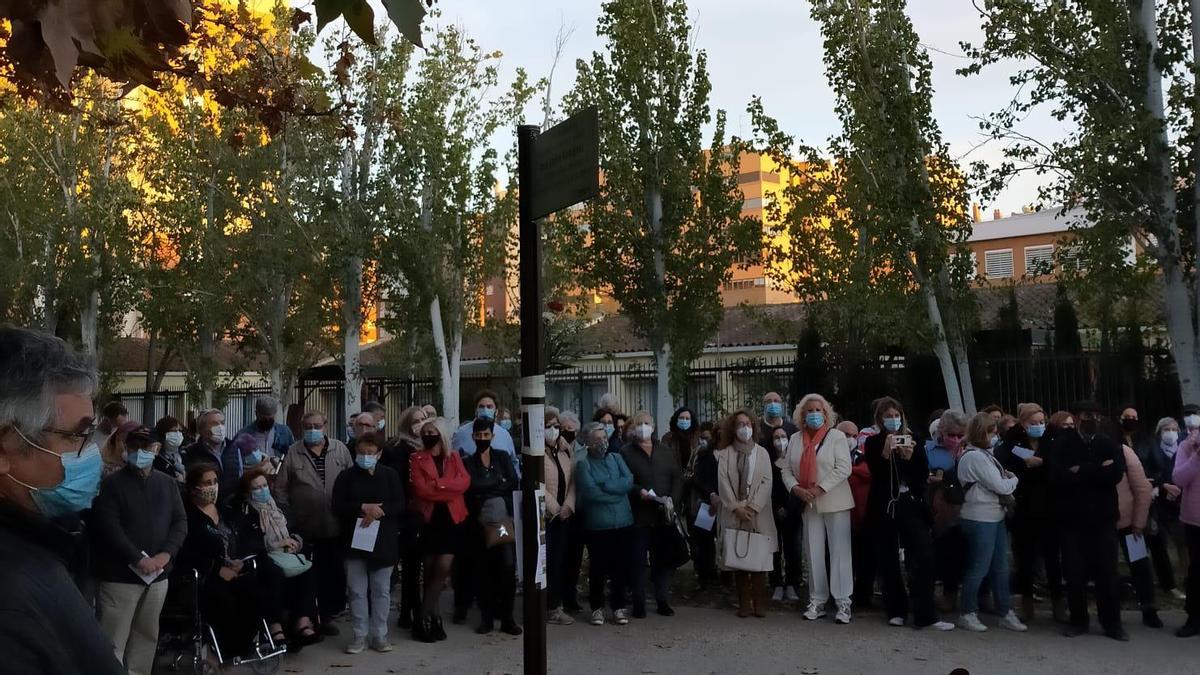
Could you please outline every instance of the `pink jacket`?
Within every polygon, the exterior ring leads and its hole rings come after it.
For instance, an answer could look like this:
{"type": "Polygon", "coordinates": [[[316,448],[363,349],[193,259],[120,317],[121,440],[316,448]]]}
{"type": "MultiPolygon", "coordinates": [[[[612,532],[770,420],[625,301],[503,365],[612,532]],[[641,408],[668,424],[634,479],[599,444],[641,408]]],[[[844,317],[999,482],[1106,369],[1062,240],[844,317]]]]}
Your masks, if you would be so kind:
{"type": "Polygon", "coordinates": [[[1135,526],[1142,530],[1146,526],[1152,495],[1152,486],[1147,477],[1143,467],[1135,452],[1128,445],[1122,445],[1126,467],[1125,475],[1117,486],[1120,516],[1117,525],[1119,530],[1135,526]]]}
{"type": "Polygon", "coordinates": [[[1181,445],[1175,460],[1172,482],[1182,489],[1180,500],[1181,508],[1181,521],[1188,525],[1200,527],[1200,438],[1192,436],[1186,439],[1181,445]]]}

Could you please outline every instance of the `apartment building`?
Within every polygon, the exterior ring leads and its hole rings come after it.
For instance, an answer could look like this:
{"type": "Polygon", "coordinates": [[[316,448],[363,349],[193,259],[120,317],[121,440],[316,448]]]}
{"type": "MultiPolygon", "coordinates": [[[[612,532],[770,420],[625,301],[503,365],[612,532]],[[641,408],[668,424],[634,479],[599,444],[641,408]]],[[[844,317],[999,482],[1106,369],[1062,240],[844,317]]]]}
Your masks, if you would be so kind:
{"type": "MultiPolygon", "coordinates": [[[[967,242],[978,282],[985,283],[1024,278],[1045,281],[1052,279],[1060,270],[1062,251],[1073,227],[1087,226],[1085,213],[1079,209],[1050,208],[1035,212],[1029,211],[1005,216],[998,210],[994,212],[992,220],[982,221],[979,206],[974,206],[973,211],[974,221],[973,231],[967,242]]],[[[1070,259],[1068,250],[1067,265],[1070,259]]]]}

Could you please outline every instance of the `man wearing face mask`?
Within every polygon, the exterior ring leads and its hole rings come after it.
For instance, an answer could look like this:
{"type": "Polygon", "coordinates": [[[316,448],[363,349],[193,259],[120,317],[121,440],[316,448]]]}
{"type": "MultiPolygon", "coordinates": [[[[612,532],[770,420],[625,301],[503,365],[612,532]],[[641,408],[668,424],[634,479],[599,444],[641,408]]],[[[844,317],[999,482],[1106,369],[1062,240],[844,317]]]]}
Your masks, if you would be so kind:
{"type": "Polygon", "coordinates": [[[187,535],[187,519],[176,480],[153,468],[160,447],[146,428],[137,428],[125,440],[125,467],[104,480],[92,512],[93,573],[98,582],[96,602],[101,626],[113,641],[115,654],[132,675],[150,674],[153,669],[160,615],[166,596],[170,570],[187,535]]]}
{"type": "Polygon", "coordinates": [[[330,620],[345,608],[346,584],[343,547],[339,537],[339,527],[331,506],[333,488],[338,476],[355,464],[350,452],[344,443],[327,435],[327,417],[322,412],[310,411],[302,419],[303,438],[289,448],[279,468],[275,485],[276,503],[288,514],[293,530],[313,547],[313,568],[317,578],[317,594],[321,633],[336,636],[338,632],[330,620]]]}
{"type": "Polygon", "coordinates": [[[94,411],[92,399],[97,379],[93,363],[70,349],[62,340],[34,330],[0,326],[0,590],[0,652],[4,673],[50,675],[82,673],[112,675],[126,672],[113,653],[112,643],[96,622],[93,608],[85,601],[71,575],[83,575],[79,513],[90,507],[98,489],[102,462],[98,447],[92,440],[94,411]]]}
{"type": "Polygon", "coordinates": [[[257,448],[263,452],[264,456],[276,459],[281,458],[295,441],[291,429],[285,425],[277,422],[279,402],[272,397],[263,396],[256,399],[255,404],[255,421],[243,428],[240,433],[245,433],[250,435],[254,438],[257,448]]]}
{"type": "MultiPolygon", "coordinates": [[[[475,397],[475,417],[461,425],[455,433],[451,442],[453,449],[457,451],[465,458],[475,454],[475,444],[472,435],[473,424],[475,419],[485,419],[496,423],[498,410],[498,395],[490,390],[480,390],[475,397]]],[[[491,449],[508,454],[519,478],[521,472],[520,461],[516,454],[513,436],[504,428],[497,423],[494,427],[494,437],[491,444],[491,449]]]]}
{"type": "Polygon", "coordinates": [[[1089,581],[1094,583],[1098,617],[1105,634],[1112,639],[1124,641],[1129,639],[1121,623],[1117,578],[1118,538],[1116,526],[1119,518],[1117,486],[1126,473],[1124,454],[1119,443],[1099,431],[1102,418],[1099,407],[1094,401],[1083,401],[1073,405],[1072,412],[1078,424],[1075,432],[1064,430],[1054,436],[1054,452],[1045,459],[1052,498],[1052,510],[1059,522],[1070,624],[1065,633],[1069,637],[1087,634],[1089,624],[1087,589],[1089,581]]]}
{"type": "Polygon", "coordinates": [[[226,435],[227,430],[224,413],[217,409],[209,409],[201,412],[197,417],[196,424],[198,435],[198,440],[183,451],[185,467],[189,467],[201,463],[215,464],[219,469],[219,487],[222,503],[226,503],[236,491],[236,487],[244,470],[241,451],[226,435]]]}
{"type": "Polygon", "coordinates": [[[1121,436],[1120,440],[1127,446],[1133,449],[1138,458],[1144,465],[1147,461],[1153,448],[1153,438],[1142,428],[1137,408],[1130,406],[1122,409],[1119,420],[1121,436]]]}
{"type": "Polygon", "coordinates": [[[763,415],[759,427],[757,443],[768,450],[773,456],[773,461],[778,458],[778,454],[772,443],[772,434],[776,428],[783,428],[789,438],[799,430],[792,421],[786,418],[783,400],[779,393],[771,391],[765,394],[762,399],[763,405],[762,411],[763,415]]]}
{"type": "Polygon", "coordinates": [[[649,413],[643,411],[632,416],[629,421],[635,439],[620,452],[633,477],[633,485],[629,495],[635,525],[633,566],[631,574],[631,588],[633,596],[633,616],[640,619],[646,615],[646,561],[649,554],[652,581],[654,585],[658,614],[670,617],[675,614],[669,603],[669,588],[672,569],[658,564],[653,553],[657,527],[666,521],[664,515],[683,503],[683,474],[677,455],[660,444],[654,434],[653,421],[649,413]]]}

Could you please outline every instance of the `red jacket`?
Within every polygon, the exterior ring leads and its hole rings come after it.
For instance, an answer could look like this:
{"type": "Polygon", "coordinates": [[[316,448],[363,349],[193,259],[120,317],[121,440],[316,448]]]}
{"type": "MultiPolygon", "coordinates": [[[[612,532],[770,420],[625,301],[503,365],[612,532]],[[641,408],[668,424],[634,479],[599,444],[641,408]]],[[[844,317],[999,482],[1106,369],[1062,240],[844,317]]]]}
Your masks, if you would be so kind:
{"type": "Polygon", "coordinates": [[[852,530],[858,530],[866,516],[871,484],[871,477],[870,470],[865,460],[861,459],[858,463],[853,466],[848,482],[856,505],[851,512],[852,530]]]}
{"type": "Polygon", "coordinates": [[[469,516],[463,495],[470,486],[470,477],[459,455],[454,452],[447,452],[443,467],[443,475],[439,476],[433,457],[429,450],[420,450],[412,454],[410,461],[410,480],[412,499],[411,508],[420,514],[424,522],[430,522],[436,504],[441,503],[447,504],[451,517],[456,524],[463,522],[469,516]]]}

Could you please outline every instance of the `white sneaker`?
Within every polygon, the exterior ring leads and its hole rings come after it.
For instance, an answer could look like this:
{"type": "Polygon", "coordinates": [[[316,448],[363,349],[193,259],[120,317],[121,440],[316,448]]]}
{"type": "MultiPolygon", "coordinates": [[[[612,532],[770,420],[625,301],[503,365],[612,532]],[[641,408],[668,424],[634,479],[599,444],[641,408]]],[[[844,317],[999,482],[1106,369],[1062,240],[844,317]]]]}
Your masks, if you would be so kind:
{"type": "Polygon", "coordinates": [[[1187,599],[1187,596],[1185,592],[1177,588],[1172,588],[1169,594],[1174,598],[1178,600],[1183,601],[1187,599]]]}
{"type": "Polygon", "coordinates": [[[782,602],[784,598],[784,587],[775,587],[772,596],[772,600],[775,602],[782,602]]]}
{"type": "Polygon", "coordinates": [[[371,648],[377,652],[382,653],[388,653],[393,651],[393,646],[385,639],[371,642],[371,648]]]}
{"type": "Polygon", "coordinates": [[[629,622],[627,611],[623,608],[614,611],[614,622],[618,625],[627,625],[629,622]]]}
{"type": "Polygon", "coordinates": [[[967,630],[978,632],[984,632],[988,630],[986,626],[979,621],[977,613],[969,613],[961,615],[959,622],[959,626],[967,630]]]}
{"type": "Polygon", "coordinates": [[[547,623],[554,625],[573,625],[575,622],[573,618],[568,615],[560,608],[556,608],[550,612],[547,618],[547,623]]]}
{"type": "Polygon", "coordinates": [[[591,625],[598,626],[603,626],[605,622],[604,609],[597,609],[592,612],[590,621],[591,625]]]}
{"type": "Polygon", "coordinates": [[[788,586],[785,590],[785,600],[789,602],[798,602],[800,598],[794,586],[788,586]]]}
{"type": "Polygon", "coordinates": [[[807,609],[803,614],[803,618],[810,621],[817,620],[827,615],[824,608],[824,603],[810,602],[807,609]]]}
{"type": "Polygon", "coordinates": [[[835,617],[835,622],[839,624],[850,624],[852,616],[851,611],[851,603],[848,601],[842,601],[837,603],[837,611],[835,617]]]}
{"type": "Polygon", "coordinates": [[[365,650],[366,646],[364,641],[353,641],[344,650],[346,654],[359,654],[365,650]]]}
{"type": "Polygon", "coordinates": [[[893,627],[903,627],[905,624],[905,617],[893,617],[888,620],[888,624],[893,627]]]}
{"type": "Polygon", "coordinates": [[[1014,611],[1010,610],[1007,614],[1002,617],[999,622],[1000,626],[1006,629],[1018,632],[1024,632],[1028,630],[1027,626],[1019,620],[1014,611]]]}
{"type": "Polygon", "coordinates": [[[938,631],[945,632],[953,631],[956,627],[954,623],[943,621],[938,621],[933,624],[929,625],[928,628],[938,631]]]}

